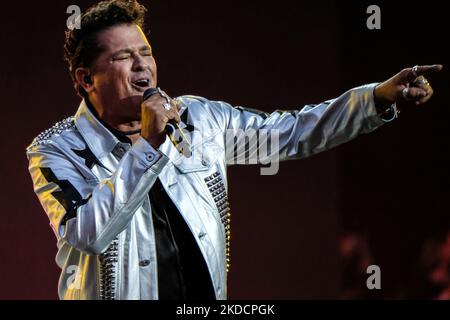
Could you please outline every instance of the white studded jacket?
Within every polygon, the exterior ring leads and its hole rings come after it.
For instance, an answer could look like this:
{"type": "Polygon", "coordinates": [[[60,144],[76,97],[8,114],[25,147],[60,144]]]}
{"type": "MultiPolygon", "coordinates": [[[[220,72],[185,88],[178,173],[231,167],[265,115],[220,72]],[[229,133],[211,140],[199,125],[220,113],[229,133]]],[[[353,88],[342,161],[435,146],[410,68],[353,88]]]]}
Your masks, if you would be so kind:
{"type": "Polygon", "coordinates": [[[178,96],[183,106],[181,110],[182,127],[192,146],[192,158],[186,158],[179,154],[168,138],[156,151],[143,137],[131,146],[122,143],[94,117],[83,100],[75,116],[68,118],[37,136],[26,151],[35,192],[47,215],[57,239],[58,252],[55,260],[62,270],[59,282],[59,298],[64,299],[158,299],[157,258],[148,192],[157,177],[185,220],[196,240],[207,265],[217,299],[227,299],[227,261],[229,233],[229,207],[227,199],[227,165],[239,163],[239,154],[230,142],[238,141],[249,132],[276,132],[276,140],[261,154],[262,142],[257,144],[257,152],[251,152],[254,161],[266,164],[274,155],[281,160],[302,158],[326,150],[350,140],[363,133],[369,133],[384,123],[374,106],[373,93],[375,83],[350,90],[336,99],[290,111],[276,111],[270,114],[255,110],[231,106],[226,103],[193,96],[178,96]],[[238,138],[228,139],[230,132],[238,138]]]}

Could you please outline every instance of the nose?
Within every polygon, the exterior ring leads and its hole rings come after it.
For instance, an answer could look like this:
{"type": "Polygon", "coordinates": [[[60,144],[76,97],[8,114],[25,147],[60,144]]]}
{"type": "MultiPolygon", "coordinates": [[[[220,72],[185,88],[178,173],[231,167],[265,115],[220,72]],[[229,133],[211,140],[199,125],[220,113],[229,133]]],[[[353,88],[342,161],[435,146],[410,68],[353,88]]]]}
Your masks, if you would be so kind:
{"type": "Polygon", "coordinates": [[[135,54],[134,57],[133,65],[132,67],[133,71],[143,71],[147,69],[150,69],[150,63],[144,59],[144,57],[139,54],[135,54]]]}

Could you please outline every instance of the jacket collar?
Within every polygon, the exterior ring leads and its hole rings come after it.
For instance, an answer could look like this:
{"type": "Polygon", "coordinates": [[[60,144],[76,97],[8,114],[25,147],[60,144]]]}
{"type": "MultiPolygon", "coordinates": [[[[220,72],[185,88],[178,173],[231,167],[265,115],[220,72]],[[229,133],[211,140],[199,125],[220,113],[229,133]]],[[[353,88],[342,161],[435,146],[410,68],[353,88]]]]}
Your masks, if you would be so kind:
{"type": "Polygon", "coordinates": [[[106,167],[108,162],[105,158],[110,154],[116,145],[120,142],[98,119],[89,108],[85,100],[83,99],[75,115],[75,125],[78,130],[84,139],[88,147],[99,161],[106,167]]]}

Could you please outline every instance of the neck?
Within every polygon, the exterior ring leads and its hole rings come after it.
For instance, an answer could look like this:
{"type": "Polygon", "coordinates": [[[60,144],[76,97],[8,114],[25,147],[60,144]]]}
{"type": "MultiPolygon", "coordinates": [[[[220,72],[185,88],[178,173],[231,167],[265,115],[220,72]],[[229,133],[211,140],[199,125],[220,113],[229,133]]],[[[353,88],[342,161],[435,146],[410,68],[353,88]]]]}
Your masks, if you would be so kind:
{"type": "Polygon", "coordinates": [[[120,123],[116,125],[112,125],[112,127],[128,137],[132,142],[132,144],[134,144],[140,136],[141,128],[141,122],[139,121],[131,121],[133,122],[124,123],[120,123]]]}
{"type": "Polygon", "coordinates": [[[141,122],[139,121],[134,121],[122,123],[117,123],[115,124],[108,121],[104,121],[106,122],[112,127],[117,130],[122,132],[123,134],[127,135],[131,135],[137,131],[140,131],[141,127],[141,122]]]}
{"type": "Polygon", "coordinates": [[[129,121],[121,121],[112,117],[108,117],[107,113],[103,112],[101,116],[97,110],[90,101],[86,98],[85,100],[88,107],[91,111],[103,125],[112,131],[116,131],[120,134],[127,136],[131,140],[133,144],[140,137],[141,123],[139,120],[129,121]]]}

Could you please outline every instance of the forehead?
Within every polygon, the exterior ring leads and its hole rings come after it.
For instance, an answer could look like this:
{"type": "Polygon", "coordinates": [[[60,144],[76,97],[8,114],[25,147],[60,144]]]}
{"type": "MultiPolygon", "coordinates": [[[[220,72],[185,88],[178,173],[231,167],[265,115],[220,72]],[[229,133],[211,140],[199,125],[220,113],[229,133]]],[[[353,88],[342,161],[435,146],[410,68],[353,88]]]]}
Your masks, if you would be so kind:
{"type": "Polygon", "coordinates": [[[120,24],[122,25],[113,26],[103,30],[99,33],[97,38],[101,47],[107,52],[112,52],[123,49],[128,48],[137,48],[146,45],[150,46],[149,42],[140,27],[135,24],[120,24]]]}

